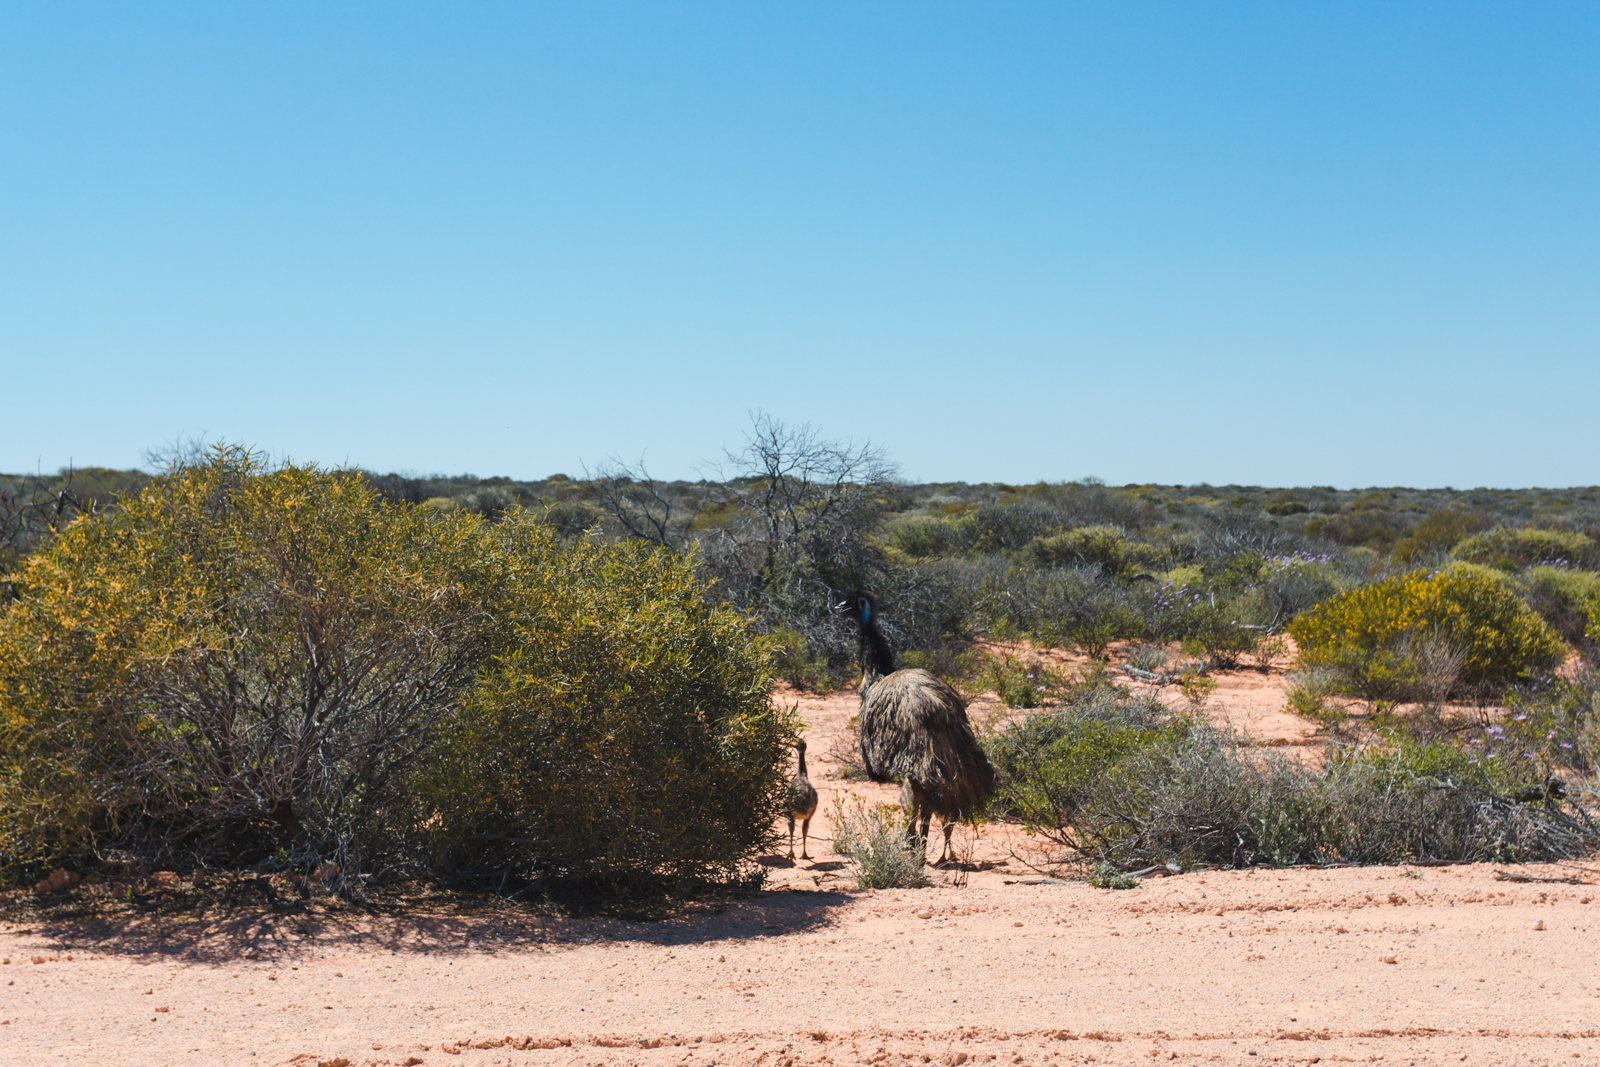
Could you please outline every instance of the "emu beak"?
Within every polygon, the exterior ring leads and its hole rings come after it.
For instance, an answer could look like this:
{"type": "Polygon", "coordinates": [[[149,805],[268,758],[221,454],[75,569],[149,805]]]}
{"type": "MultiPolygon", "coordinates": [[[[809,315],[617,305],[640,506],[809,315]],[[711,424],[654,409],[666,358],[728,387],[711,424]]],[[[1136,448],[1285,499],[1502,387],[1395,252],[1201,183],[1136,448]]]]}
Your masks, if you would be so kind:
{"type": "Polygon", "coordinates": [[[854,606],[849,600],[845,600],[836,605],[834,609],[837,614],[848,614],[852,612],[854,606]]]}

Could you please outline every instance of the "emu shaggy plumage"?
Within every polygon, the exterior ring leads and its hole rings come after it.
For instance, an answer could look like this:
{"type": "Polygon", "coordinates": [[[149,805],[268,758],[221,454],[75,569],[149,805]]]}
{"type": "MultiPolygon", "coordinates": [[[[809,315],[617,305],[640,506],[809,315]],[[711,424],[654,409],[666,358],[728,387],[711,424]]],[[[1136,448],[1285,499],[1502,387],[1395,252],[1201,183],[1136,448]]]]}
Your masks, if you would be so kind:
{"type": "Polygon", "coordinates": [[[893,651],[876,623],[876,599],[870,594],[857,592],[839,608],[854,617],[859,627],[862,672],[860,721],[860,754],[869,778],[880,783],[902,778],[902,804],[908,814],[908,838],[917,834],[920,822],[920,842],[926,842],[933,814],[941,818],[945,844],[938,863],[951,857],[950,837],[955,823],[980,811],[994,789],[995,770],[978,743],[960,695],[948,684],[922,669],[895,670],[893,651]]]}

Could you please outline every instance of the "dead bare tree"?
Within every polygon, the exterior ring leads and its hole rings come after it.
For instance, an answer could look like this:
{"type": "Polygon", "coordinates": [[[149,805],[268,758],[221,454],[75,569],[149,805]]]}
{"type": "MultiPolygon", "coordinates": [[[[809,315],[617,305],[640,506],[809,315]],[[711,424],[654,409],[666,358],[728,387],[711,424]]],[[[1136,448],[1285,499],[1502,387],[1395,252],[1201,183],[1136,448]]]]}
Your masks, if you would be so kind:
{"type": "Polygon", "coordinates": [[[585,475],[597,503],[626,536],[676,550],[684,548],[695,511],[693,504],[673,497],[664,484],[651,477],[642,458],[634,464],[626,464],[614,459],[602,464],[592,474],[585,467],[585,475]]]}
{"type": "Polygon", "coordinates": [[[742,448],[726,450],[716,469],[717,481],[690,487],[654,479],[643,464],[607,463],[590,476],[589,490],[620,534],[672,549],[698,551],[701,569],[728,601],[770,627],[788,626],[804,634],[814,649],[849,657],[853,640],[827,608],[838,590],[864,586],[886,587],[882,554],[868,534],[898,489],[897,469],[876,444],[830,439],[809,424],[793,426],[758,411],[742,448]]]}

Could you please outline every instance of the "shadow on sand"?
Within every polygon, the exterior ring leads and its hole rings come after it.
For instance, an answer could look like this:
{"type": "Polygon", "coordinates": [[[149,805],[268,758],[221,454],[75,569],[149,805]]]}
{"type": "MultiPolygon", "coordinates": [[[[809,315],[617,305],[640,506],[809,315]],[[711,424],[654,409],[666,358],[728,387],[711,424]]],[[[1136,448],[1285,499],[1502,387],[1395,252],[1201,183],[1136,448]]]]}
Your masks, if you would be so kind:
{"type": "Polygon", "coordinates": [[[50,952],[102,954],[217,963],[245,960],[294,960],[358,950],[399,955],[545,953],[600,943],[674,945],[751,941],[826,927],[852,894],[841,891],[784,889],[689,901],[667,917],[642,921],[613,917],[553,915],[486,896],[472,898],[472,911],[463,914],[459,899],[372,910],[316,904],[273,908],[253,900],[177,899],[170,906],[116,911],[95,900],[63,894],[60,904],[25,922],[26,932],[50,945],[50,952]]]}

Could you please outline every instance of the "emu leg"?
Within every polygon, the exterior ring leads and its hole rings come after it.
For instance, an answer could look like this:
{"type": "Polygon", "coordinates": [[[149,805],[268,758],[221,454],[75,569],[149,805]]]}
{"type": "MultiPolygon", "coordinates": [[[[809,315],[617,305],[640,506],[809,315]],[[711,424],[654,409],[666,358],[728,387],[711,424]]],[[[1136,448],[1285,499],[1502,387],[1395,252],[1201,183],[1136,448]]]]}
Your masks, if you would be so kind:
{"type": "Polygon", "coordinates": [[[789,853],[788,857],[792,862],[795,858],[793,844],[795,821],[792,813],[788,815],[789,853]]]}
{"type": "Polygon", "coordinates": [[[951,845],[951,838],[954,826],[953,822],[945,821],[942,825],[944,841],[944,845],[937,865],[941,866],[955,859],[951,845]]]}
{"type": "MultiPolygon", "coordinates": [[[[809,860],[810,858],[807,853],[807,841],[811,817],[808,816],[803,819],[802,826],[802,845],[801,858],[809,860]]],[[[791,854],[792,852],[792,839],[791,841],[791,854]]]]}
{"type": "Polygon", "coordinates": [[[906,840],[908,850],[920,857],[922,863],[926,863],[926,844],[931,814],[927,807],[923,792],[915,783],[908,778],[901,789],[901,801],[906,813],[906,840]],[[920,837],[917,831],[919,820],[921,825],[920,837]]]}

